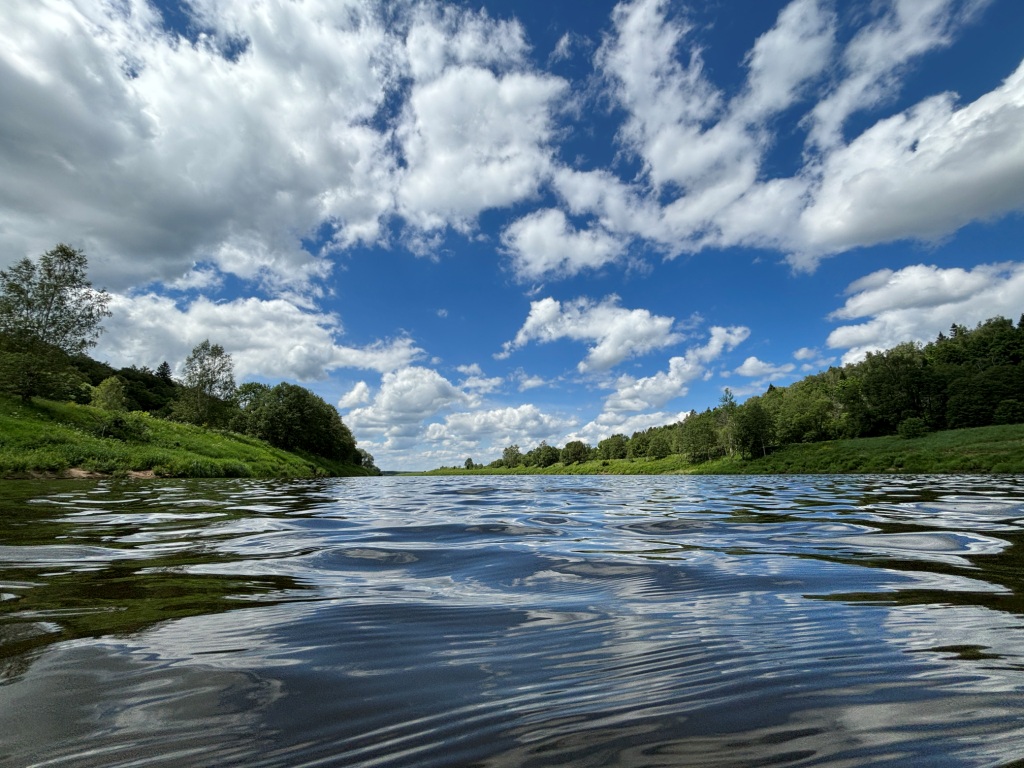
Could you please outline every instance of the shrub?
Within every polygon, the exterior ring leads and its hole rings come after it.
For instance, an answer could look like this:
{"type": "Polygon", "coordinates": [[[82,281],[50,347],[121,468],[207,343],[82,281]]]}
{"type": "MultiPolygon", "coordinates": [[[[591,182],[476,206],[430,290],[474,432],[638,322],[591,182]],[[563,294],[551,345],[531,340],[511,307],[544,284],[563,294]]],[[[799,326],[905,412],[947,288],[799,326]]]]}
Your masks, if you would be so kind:
{"type": "Polygon", "coordinates": [[[922,418],[916,417],[910,417],[905,419],[898,425],[897,430],[899,437],[906,439],[912,439],[921,437],[928,433],[927,423],[922,418]]]}

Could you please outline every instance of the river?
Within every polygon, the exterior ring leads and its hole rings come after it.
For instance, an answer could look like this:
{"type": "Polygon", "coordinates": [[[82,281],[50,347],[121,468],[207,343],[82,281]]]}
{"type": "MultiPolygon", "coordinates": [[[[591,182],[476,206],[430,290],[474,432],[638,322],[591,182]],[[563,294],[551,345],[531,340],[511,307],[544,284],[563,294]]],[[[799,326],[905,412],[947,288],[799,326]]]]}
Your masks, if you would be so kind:
{"type": "Polygon", "coordinates": [[[0,765],[5,766],[716,766],[994,766],[1024,758],[1024,477],[362,477],[316,481],[203,480],[0,482],[0,765]]]}

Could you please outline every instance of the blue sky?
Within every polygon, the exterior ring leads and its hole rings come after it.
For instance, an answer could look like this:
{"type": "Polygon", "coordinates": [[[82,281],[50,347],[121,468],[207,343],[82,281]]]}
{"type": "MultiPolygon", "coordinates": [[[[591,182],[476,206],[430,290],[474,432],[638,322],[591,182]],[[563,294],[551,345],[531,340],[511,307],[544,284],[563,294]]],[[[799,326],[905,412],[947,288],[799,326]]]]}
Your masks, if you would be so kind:
{"type": "Polygon", "coordinates": [[[632,2],[371,2],[367,0],[183,1],[13,0],[0,11],[0,267],[64,241],[86,249],[94,283],[111,291],[113,315],[94,355],[115,365],[180,366],[192,347],[207,337],[232,353],[238,381],[299,382],[336,404],[358,440],[388,470],[492,460],[507,446],[599,439],[665,423],[715,404],[727,386],[742,398],[905,340],[928,340],[951,325],[1024,313],[1024,269],[1019,250],[1024,225],[1024,5],[1014,0],[632,2]]]}

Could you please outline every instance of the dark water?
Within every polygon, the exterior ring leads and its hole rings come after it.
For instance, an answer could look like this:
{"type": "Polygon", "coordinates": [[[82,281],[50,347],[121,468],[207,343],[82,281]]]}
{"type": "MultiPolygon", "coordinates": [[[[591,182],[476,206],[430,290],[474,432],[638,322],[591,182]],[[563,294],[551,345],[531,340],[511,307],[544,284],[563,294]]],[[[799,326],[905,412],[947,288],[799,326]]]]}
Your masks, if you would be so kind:
{"type": "Polygon", "coordinates": [[[850,477],[754,478],[390,478],[305,482],[203,481],[0,483],[0,766],[522,766],[1003,765],[1024,758],[1024,478],[850,477]]]}

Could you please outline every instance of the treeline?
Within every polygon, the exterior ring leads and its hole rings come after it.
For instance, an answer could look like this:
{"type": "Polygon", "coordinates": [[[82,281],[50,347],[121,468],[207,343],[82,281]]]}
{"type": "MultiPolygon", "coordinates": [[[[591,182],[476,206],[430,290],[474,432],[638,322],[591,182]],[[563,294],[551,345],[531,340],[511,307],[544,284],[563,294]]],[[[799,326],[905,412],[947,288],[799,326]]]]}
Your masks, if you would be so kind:
{"type": "Polygon", "coordinates": [[[108,413],[99,429],[104,436],[128,440],[141,438],[146,426],[139,413],[215,429],[224,429],[259,438],[278,448],[310,454],[379,473],[370,454],[360,448],[334,408],[308,389],[283,382],[275,386],[256,383],[235,384],[232,359],[222,346],[205,340],[196,346],[185,361],[182,378],[176,380],[166,360],[155,370],[133,366],[115,369],[86,355],[102,331],[102,318],[110,316],[108,293],[94,290],[86,277],[87,260],[82,251],[61,244],[35,261],[26,258],[0,273],[0,391],[28,400],[34,397],[93,405],[108,413]]]}
{"type": "MultiPolygon", "coordinates": [[[[895,435],[911,439],[932,431],[1024,422],[1024,314],[1016,326],[1008,319],[996,316],[972,329],[957,324],[929,344],[904,343],[883,352],[869,353],[863,361],[814,374],[786,387],[769,386],[766,392],[739,404],[727,388],[718,405],[699,413],[693,410],[680,422],[633,433],[612,435],[593,446],[574,440],[561,449],[543,444],[524,453],[514,444],[487,467],[547,466],[593,460],[630,459],[660,459],[676,453],[695,464],[727,456],[761,457],[781,446],[838,439],[895,435]]],[[[467,459],[465,468],[484,468],[467,459]]]]}

